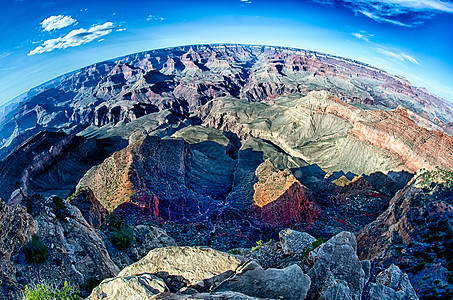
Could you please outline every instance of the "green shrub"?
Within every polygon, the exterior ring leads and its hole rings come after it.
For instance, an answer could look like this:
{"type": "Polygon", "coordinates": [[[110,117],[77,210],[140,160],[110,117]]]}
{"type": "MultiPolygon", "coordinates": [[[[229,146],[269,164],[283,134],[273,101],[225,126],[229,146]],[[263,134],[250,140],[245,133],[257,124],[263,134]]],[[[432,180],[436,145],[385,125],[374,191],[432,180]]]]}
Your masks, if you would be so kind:
{"type": "Polygon", "coordinates": [[[250,249],[250,253],[252,253],[256,251],[262,247],[263,245],[263,244],[262,240],[258,240],[260,241],[256,241],[256,246],[255,246],[250,249]]]}
{"type": "Polygon", "coordinates": [[[48,299],[57,300],[76,300],[81,299],[79,295],[79,290],[77,286],[69,285],[66,280],[63,286],[61,289],[45,284],[38,284],[33,287],[25,286],[24,299],[33,300],[44,300],[48,299]]]}
{"type": "Polygon", "coordinates": [[[48,260],[48,250],[47,246],[42,243],[37,235],[33,235],[32,240],[23,247],[22,250],[28,263],[42,263],[48,260]]]}
{"type": "Polygon", "coordinates": [[[322,238],[318,238],[317,240],[312,243],[313,248],[311,249],[313,250],[315,249],[322,244],[326,242],[326,240],[322,238]]]}
{"type": "Polygon", "coordinates": [[[110,233],[109,239],[112,244],[118,248],[123,250],[130,246],[132,241],[132,235],[131,231],[127,228],[126,227],[122,227],[121,229],[114,230],[114,231],[110,233]]]}
{"type": "Polygon", "coordinates": [[[67,208],[65,203],[64,200],[56,196],[55,195],[52,199],[51,207],[52,207],[55,214],[57,218],[61,220],[65,218],[68,214],[67,208]]]}

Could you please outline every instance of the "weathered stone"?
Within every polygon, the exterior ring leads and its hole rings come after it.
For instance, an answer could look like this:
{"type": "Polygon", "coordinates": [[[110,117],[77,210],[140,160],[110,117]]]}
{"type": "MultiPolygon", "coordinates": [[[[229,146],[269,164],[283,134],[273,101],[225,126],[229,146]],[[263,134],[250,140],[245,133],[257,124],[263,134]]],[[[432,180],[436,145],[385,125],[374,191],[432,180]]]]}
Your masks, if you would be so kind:
{"type": "Polygon", "coordinates": [[[305,299],[307,292],[310,287],[310,278],[304,274],[299,266],[295,264],[283,269],[278,269],[270,268],[265,270],[255,262],[251,261],[240,270],[240,272],[223,282],[215,291],[225,292],[226,291],[233,291],[256,297],[280,298],[287,299],[305,299]]]}
{"type": "Polygon", "coordinates": [[[52,207],[46,206],[38,212],[35,218],[38,225],[38,230],[37,234],[41,242],[47,246],[48,250],[48,260],[39,264],[29,264],[25,261],[16,264],[16,268],[22,274],[21,279],[26,284],[35,283],[38,279],[34,274],[39,274],[39,279],[49,284],[59,284],[61,279],[67,280],[69,284],[77,284],[83,287],[90,279],[102,280],[102,279],[116,276],[120,269],[112,260],[107,250],[104,242],[95,229],[89,225],[77,207],[65,203],[65,212],[59,212],[63,215],[59,218],[57,218],[52,207]]]}
{"type": "Polygon", "coordinates": [[[232,300],[248,300],[267,299],[271,300],[270,299],[269,297],[252,297],[241,293],[231,291],[227,291],[223,292],[203,293],[193,295],[183,299],[192,299],[213,300],[223,300],[227,299],[232,300]]]}
{"type": "Polygon", "coordinates": [[[308,257],[311,267],[307,274],[311,280],[311,286],[308,295],[309,299],[344,299],[344,297],[351,299],[360,299],[365,283],[365,273],[359,260],[356,253],[356,240],[354,234],[347,232],[341,232],[311,252],[308,257]]]}
{"type": "Polygon", "coordinates": [[[152,249],[144,258],[120,271],[119,276],[126,276],[144,273],[156,273],[162,271],[168,272],[171,275],[181,275],[192,284],[196,284],[201,281],[229,271],[235,271],[238,267],[244,263],[244,259],[208,248],[202,247],[178,247],[172,246],[168,247],[152,249]]]}
{"type": "Polygon", "coordinates": [[[106,210],[95,196],[92,190],[86,187],[77,192],[77,194],[75,198],[71,200],[71,204],[76,206],[79,209],[86,220],[91,226],[95,228],[99,228],[103,223],[105,219],[109,212],[106,210]]]}
{"type": "Polygon", "coordinates": [[[8,292],[2,289],[6,287],[17,286],[16,277],[16,270],[14,264],[11,260],[13,254],[17,253],[18,250],[29,241],[31,237],[37,230],[37,225],[34,219],[26,211],[25,207],[18,205],[7,205],[0,197],[0,298],[7,298],[8,292]]]}
{"type": "Polygon", "coordinates": [[[317,239],[305,232],[301,232],[293,230],[288,228],[279,232],[280,245],[285,255],[297,255],[302,253],[307,250],[311,250],[313,246],[313,242],[317,239]]]}
{"type": "Polygon", "coordinates": [[[88,299],[93,300],[111,300],[150,299],[154,296],[158,295],[168,290],[163,280],[151,274],[148,274],[144,274],[121,277],[117,277],[103,280],[92,292],[88,299]]]}
{"type": "Polygon", "coordinates": [[[177,246],[176,242],[163,230],[155,227],[144,225],[139,225],[134,228],[134,235],[135,241],[133,245],[128,252],[128,255],[135,261],[140,259],[147,255],[150,250],[157,248],[165,247],[170,246],[177,246]]]}
{"type": "Polygon", "coordinates": [[[417,295],[415,291],[410,282],[407,274],[402,272],[398,266],[392,264],[389,268],[379,273],[376,278],[376,283],[381,284],[394,290],[398,293],[402,292],[404,299],[418,299],[417,295]]]}

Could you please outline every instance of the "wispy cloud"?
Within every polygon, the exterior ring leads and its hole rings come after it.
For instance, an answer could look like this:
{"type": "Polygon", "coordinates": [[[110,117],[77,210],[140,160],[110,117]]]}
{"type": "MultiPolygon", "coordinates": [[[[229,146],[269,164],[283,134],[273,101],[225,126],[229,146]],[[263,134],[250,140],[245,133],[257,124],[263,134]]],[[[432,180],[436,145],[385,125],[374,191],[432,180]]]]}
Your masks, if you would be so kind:
{"type": "Polygon", "coordinates": [[[332,6],[338,3],[352,10],[357,14],[361,14],[377,22],[390,24],[398,26],[408,27],[412,27],[423,24],[426,20],[431,18],[440,13],[453,13],[453,3],[448,1],[434,0],[351,0],[311,0],[324,5],[328,5],[332,6]]]}
{"type": "Polygon", "coordinates": [[[146,19],[148,21],[164,21],[164,18],[160,16],[153,15],[149,15],[146,19]]]}
{"type": "Polygon", "coordinates": [[[43,28],[43,31],[50,31],[64,28],[69,26],[77,22],[77,20],[72,18],[71,16],[58,15],[56,16],[51,16],[45,19],[40,23],[42,28],[43,28]]]}
{"type": "Polygon", "coordinates": [[[415,57],[407,54],[399,50],[394,49],[390,49],[390,48],[371,41],[371,38],[374,37],[374,34],[367,33],[366,31],[362,31],[358,32],[352,33],[353,36],[368,43],[373,46],[375,51],[378,53],[386,56],[404,63],[408,62],[413,63],[418,65],[419,63],[415,57]]]}
{"type": "Polygon", "coordinates": [[[71,31],[67,35],[57,38],[44,41],[44,43],[28,53],[28,56],[39,54],[46,52],[50,52],[57,49],[64,49],[70,47],[75,47],[84,44],[88,43],[108,34],[111,33],[115,26],[112,22],[107,22],[101,25],[93,25],[87,30],[83,28],[71,31]]]}
{"type": "Polygon", "coordinates": [[[241,3],[250,4],[253,2],[250,0],[240,0],[241,3]]]}
{"type": "Polygon", "coordinates": [[[120,28],[115,30],[118,32],[121,32],[126,30],[126,28],[120,28]]]}
{"type": "Polygon", "coordinates": [[[378,48],[376,50],[377,52],[387,56],[398,60],[402,62],[407,62],[407,61],[415,64],[419,64],[419,62],[414,57],[404,53],[390,50],[386,49],[378,48]]]}
{"type": "Polygon", "coordinates": [[[352,35],[359,39],[363,40],[367,42],[370,42],[370,38],[374,36],[373,34],[369,34],[365,32],[362,31],[361,33],[352,33],[352,35]]]}

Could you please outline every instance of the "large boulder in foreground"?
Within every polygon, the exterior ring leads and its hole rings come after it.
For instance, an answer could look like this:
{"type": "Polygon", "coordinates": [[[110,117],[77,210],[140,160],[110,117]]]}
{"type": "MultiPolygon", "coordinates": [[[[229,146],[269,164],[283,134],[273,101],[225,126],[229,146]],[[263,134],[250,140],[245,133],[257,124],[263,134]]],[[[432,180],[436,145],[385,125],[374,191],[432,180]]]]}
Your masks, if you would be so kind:
{"type": "Polygon", "coordinates": [[[265,270],[255,262],[251,261],[237,274],[223,282],[215,291],[230,291],[239,292],[249,296],[281,299],[296,300],[305,299],[310,285],[310,279],[296,263],[283,269],[278,269],[270,268],[265,270]]]}
{"type": "Polygon", "coordinates": [[[167,291],[167,287],[165,283],[162,279],[151,274],[142,274],[139,276],[131,276],[110,278],[102,281],[100,285],[93,289],[89,299],[94,300],[111,300],[147,299],[167,291]]]}
{"type": "Polygon", "coordinates": [[[311,280],[311,286],[308,295],[308,299],[352,299],[357,300],[361,299],[362,292],[365,285],[365,273],[359,260],[356,252],[357,248],[355,236],[349,232],[341,232],[308,254],[308,259],[311,267],[307,273],[311,280]]]}
{"type": "Polygon", "coordinates": [[[167,272],[171,275],[182,275],[190,284],[194,285],[204,280],[226,273],[233,273],[246,261],[242,258],[205,247],[183,247],[169,246],[169,247],[153,249],[143,258],[139,261],[123,269],[118,275],[122,277],[144,273],[150,273],[167,272]]]}

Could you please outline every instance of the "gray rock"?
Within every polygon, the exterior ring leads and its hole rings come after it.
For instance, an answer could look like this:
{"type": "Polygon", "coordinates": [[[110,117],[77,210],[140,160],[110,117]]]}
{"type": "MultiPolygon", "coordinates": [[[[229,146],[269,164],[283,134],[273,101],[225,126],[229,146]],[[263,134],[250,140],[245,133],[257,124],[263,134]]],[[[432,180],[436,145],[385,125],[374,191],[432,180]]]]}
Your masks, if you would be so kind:
{"type": "Polygon", "coordinates": [[[44,244],[48,246],[48,260],[40,264],[29,264],[25,262],[16,264],[16,268],[21,274],[21,280],[26,284],[34,283],[38,280],[51,284],[59,285],[65,280],[72,284],[84,285],[91,279],[96,279],[100,280],[116,276],[120,269],[112,260],[107,250],[104,242],[96,230],[87,223],[78,208],[66,203],[66,211],[63,219],[57,218],[50,207],[46,206],[36,215],[35,219],[38,225],[38,230],[37,234],[40,240],[44,244]]]}
{"type": "Polygon", "coordinates": [[[404,292],[400,291],[397,292],[393,289],[384,285],[376,283],[371,283],[370,286],[369,295],[369,299],[372,300],[402,300],[411,299],[406,297],[405,298],[404,292]]]}
{"type": "Polygon", "coordinates": [[[288,228],[279,232],[280,245],[285,255],[291,255],[291,256],[300,254],[304,252],[307,248],[311,250],[313,246],[312,244],[316,241],[316,238],[305,232],[301,232],[297,231],[288,228]]]}
{"type": "Polygon", "coordinates": [[[311,280],[311,286],[308,295],[308,299],[346,299],[360,299],[365,283],[365,273],[359,260],[356,253],[356,242],[355,235],[349,232],[341,232],[308,254],[308,259],[311,266],[307,274],[311,280]]]}
{"type": "Polygon", "coordinates": [[[417,295],[415,291],[410,282],[407,274],[402,272],[398,266],[392,264],[389,268],[379,273],[376,278],[376,283],[390,288],[403,295],[405,299],[418,299],[417,295]]]}
{"type": "Polygon", "coordinates": [[[120,271],[119,276],[127,276],[145,273],[167,272],[171,275],[180,275],[189,281],[190,284],[196,284],[203,280],[208,279],[226,272],[234,271],[244,263],[244,259],[240,257],[217,251],[209,248],[201,247],[181,247],[172,246],[168,247],[152,249],[144,258],[120,271]]]}
{"type": "Polygon", "coordinates": [[[245,294],[249,296],[258,297],[262,297],[290,299],[305,299],[310,285],[310,278],[304,274],[299,266],[295,264],[283,269],[276,269],[272,268],[265,270],[255,262],[251,261],[237,274],[231,278],[225,281],[215,290],[220,292],[233,291],[245,294]]]}
{"type": "Polygon", "coordinates": [[[362,262],[361,260],[362,269],[364,270],[365,274],[365,283],[369,281],[371,274],[371,264],[369,260],[363,260],[362,262]]]}
{"type": "Polygon", "coordinates": [[[131,248],[128,252],[128,255],[135,261],[140,259],[147,255],[150,250],[157,248],[165,247],[170,246],[177,246],[176,242],[163,230],[155,227],[143,225],[139,225],[134,228],[134,234],[135,242],[131,248]]]}
{"type": "Polygon", "coordinates": [[[168,290],[163,280],[153,275],[144,273],[136,276],[117,277],[103,280],[92,292],[88,299],[93,300],[103,300],[116,299],[120,300],[141,299],[150,299],[154,296],[158,295],[168,290]]]}
{"type": "Polygon", "coordinates": [[[28,214],[23,206],[17,205],[7,205],[0,197],[0,298],[7,299],[11,287],[17,285],[16,278],[16,271],[12,257],[18,250],[30,240],[32,235],[37,232],[37,225],[32,216],[28,214]]]}
{"type": "Polygon", "coordinates": [[[246,300],[265,299],[271,299],[267,297],[265,298],[261,298],[248,296],[241,293],[229,291],[224,292],[202,293],[196,294],[184,299],[192,299],[213,300],[222,300],[226,299],[233,300],[246,300]]]}

